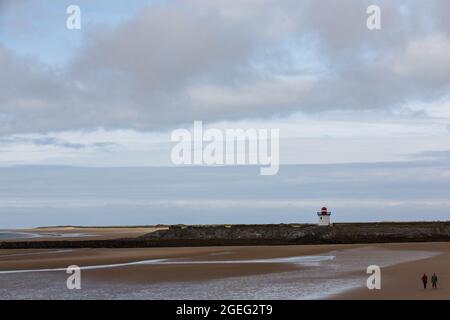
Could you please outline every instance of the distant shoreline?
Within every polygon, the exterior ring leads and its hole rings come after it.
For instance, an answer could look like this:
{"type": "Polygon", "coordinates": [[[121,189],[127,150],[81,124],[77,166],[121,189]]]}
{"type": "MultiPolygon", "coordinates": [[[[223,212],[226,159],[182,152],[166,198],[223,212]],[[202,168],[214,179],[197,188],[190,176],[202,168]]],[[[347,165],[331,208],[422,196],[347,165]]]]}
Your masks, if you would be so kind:
{"type": "MultiPolygon", "coordinates": [[[[380,223],[339,223],[326,227],[309,224],[225,225],[174,225],[151,229],[127,227],[118,228],[117,235],[109,238],[98,235],[93,238],[80,240],[70,239],[55,239],[4,241],[0,241],[0,249],[32,249],[75,248],[135,248],[158,247],[186,247],[219,246],[291,245],[322,244],[357,244],[380,243],[431,242],[450,242],[450,222],[382,222],[380,223]]],[[[96,230],[100,233],[104,230],[110,229],[109,234],[114,233],[114,227],[93,228],[85,227],[84,230],[96,230]]],[[[80,228],[71,227],[74,233],[80,228]]],[[[56,230],[63,227],[52,227],[56,230]]],[[[41,229],[47,232],[50,228],[41,229]]]]}

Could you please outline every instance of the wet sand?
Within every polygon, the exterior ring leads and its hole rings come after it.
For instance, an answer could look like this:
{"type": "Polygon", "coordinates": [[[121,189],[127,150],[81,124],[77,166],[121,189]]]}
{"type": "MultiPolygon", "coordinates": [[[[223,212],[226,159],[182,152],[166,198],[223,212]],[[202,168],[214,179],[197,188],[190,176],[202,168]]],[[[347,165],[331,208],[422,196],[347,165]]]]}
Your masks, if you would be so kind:
{"type": "Polygon", "coordinates": [[[358,261],[358,252],[365,252],[366,256],[373,250],[388,250],[378,252],[412,252],[432,252],[434,256],[426,258],[382,268],[382,291],[370,291],[364,287],[366,277],[365,269],[351,270],[337,274],[344,280],[348,277],[362,277],[360,289],[351,290],[331,297],[333,299],[450,299],[450,243],[404,243],[406,244],[352,245],[314,245],[290,246],[220,247],[116,249],[37,250],[0,250],[0,271],[13,270],[54,268],[65,268],[72,264],[83,266],[104,265],[158,259],[173,259],[170,261],[195,261],[200,263],[188,264],[154,264],[136,265],[88,270],[83,270],[84,279],[106,283],[143,284],[149,283],[207,281],[234,277],[267,275],[293,271],[301,271],[304,266],[285,262],[275,263],[226,263],[230,261],[281,258],[331,254],[339,256],[342,252],[358,261]],[[438,274],[440,281],[438,290],[429,289],[425,291],[421,287],[420,277],[424,272],[428,273],[430,279],[433,272],[438,274]],[[202,263],[214,260],[214,264],[202,263]]]}
{"type": "MultiPolygon", "coordinates": [[[[343,248],[350,247],[346,245],[338,246],[333,245],[317,246],[312,245],[308,246],[276,246],[242,247],[150,248],[124,249],[87,249],[65,250],[0,250],[0,271],[13,270],[64,268],[73,264],[81,266],[104,265],[158,259],[179,259],[197,261],[218,261],[264,259],[279,258],[308,255],[317,255],[334,250],[338,247],[343,248]],[[34,252],[39,252],[40,254],[31,254],[34,252]]],[[[115,268],[109,268],[93,270],[87,270],[83,273],[90,279],[98,279],[104,281],[145,282],[207,280],[246,275],[256,275],[298,269],[298,266],[282,263],[270,264],[262,263],[217,264],[212,266],[208,264],[143,265],[115,268]]]]}

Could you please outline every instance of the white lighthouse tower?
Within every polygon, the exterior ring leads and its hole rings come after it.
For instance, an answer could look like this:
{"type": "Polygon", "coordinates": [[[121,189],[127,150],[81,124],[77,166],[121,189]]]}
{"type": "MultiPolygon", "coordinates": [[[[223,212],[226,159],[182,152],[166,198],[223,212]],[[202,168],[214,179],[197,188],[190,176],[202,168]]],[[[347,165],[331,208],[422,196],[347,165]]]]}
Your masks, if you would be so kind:
{"type": "Polygon", "coordinates": [[[330,218],[331,214],[326,207],[322,207],[321,211],[317,212],[318,217],[319,217],[318,221],[318,225],[321,226],[330,226],[331,224],[330,218]]]}

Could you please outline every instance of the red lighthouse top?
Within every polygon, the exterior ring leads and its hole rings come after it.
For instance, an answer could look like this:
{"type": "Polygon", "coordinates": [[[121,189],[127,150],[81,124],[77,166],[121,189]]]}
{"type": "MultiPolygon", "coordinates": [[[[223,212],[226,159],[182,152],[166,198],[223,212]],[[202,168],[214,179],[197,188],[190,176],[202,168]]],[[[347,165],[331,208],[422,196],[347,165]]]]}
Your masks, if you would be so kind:
{"type": "Polygon", "coordinates": [[[331,212],[328,212],[328,209],[326,207],[322,207],[321,209],[322,210],[317,213],[320,216],[327,216],[331,215],[331,212]]]}

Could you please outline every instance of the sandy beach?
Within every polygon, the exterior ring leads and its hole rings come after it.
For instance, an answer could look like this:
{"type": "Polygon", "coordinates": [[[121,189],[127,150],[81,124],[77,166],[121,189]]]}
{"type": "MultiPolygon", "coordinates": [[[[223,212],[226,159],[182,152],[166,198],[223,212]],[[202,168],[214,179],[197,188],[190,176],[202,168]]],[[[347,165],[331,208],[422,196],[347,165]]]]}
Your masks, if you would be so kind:
{"type": "MultiPolygon", "coordinates": [[[[113,284],[119,287],[149,286],[185,283],[185,285],[202,286],[215,281],[234,283],[236,279],[273,279],[273,285],[282,289],[286,283],[297,292],[301,292],[302,287],[314,293],[309,293],[306,298],[316,297],[330,299],[450,299],[450,243],[406,243],[402,244],[359,245],[320,245],[286,246],[170,248],[112,249],[38,250],[0,250],[0,277],[11,276],[1,274],[6,271],[30,270],[25,274],[33,274],[32,270],[65,268],[73,264],[88,268],[82,271],[84,281],[100,285],[113,284]],[[382,290],[369,291],[364,285],[367,278],[365,266],[378,262],[382,267],[382,290]],[[439,277],[439,289],[422,290],[420,278],[425,271],[430,276],[435,271],[439,277]],[[340,286],[328,292],[339,291],[335,294],[321,295],[322,283],[330,283],[338,281],[340,286]],[[89,269],[91,265],[99,268],[89,269]]],[[[259,297],[257,293],[252,292],[250,298],[259,297]]],[[[294,295],[291,299],[302,298],[294,295]]]]}
{"type": "Polygon", "coordinates": [[[395,250],[428,250],[440,253],[428,259],[424,259],[392,266],[382,270],[382,290],[368,290],[364,288],[349,291],[332,297],[336,299],[359,299],[363,300],[378,299],[394,300],[405,299],[416,299],[420,300],[427,299],[450,299],[450,243],[412,243],[408,244],[396,244],[382,245],[395,250]],[[430,278],[434,271],[438,276],[439,280],[437,289],[431,289],[431,285],[430,278]],[[420,279],[424,272],[429,277],[428,289],[424,291],[420,279]]]}
{"type": "Polygon", "coordinates": [[[106,240],[122,238],[135,238],[157,230],[164,229],[166,228],[162,227],[161,228],[155,227],[96,227],[49,227],[45,228],[39,228],[23,229],[7,230],[5,231],[20,235],[22,234],[23,238],[1,239],[0,240],[5,242],[32,241],[61,240],[71,240],[75,238],[80,238],[84,240],[106,240]]]}

